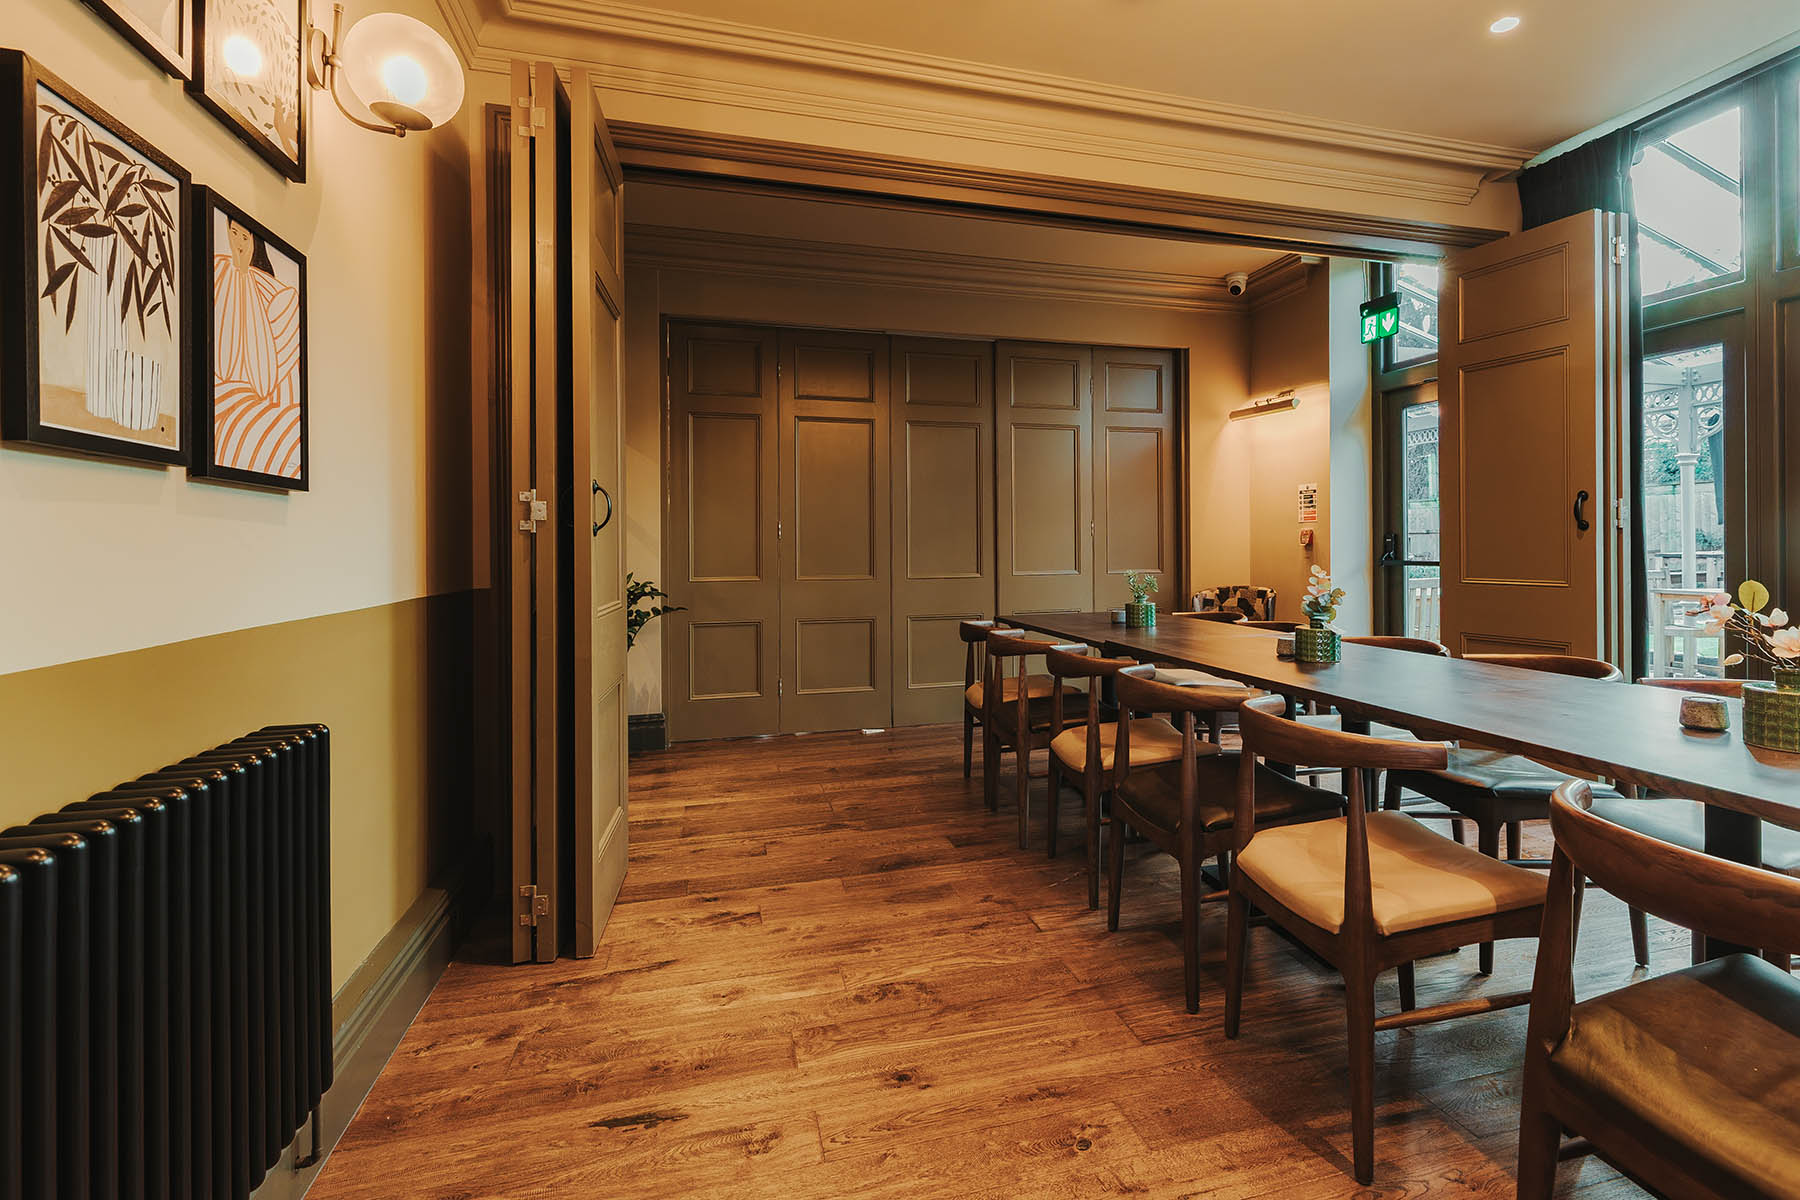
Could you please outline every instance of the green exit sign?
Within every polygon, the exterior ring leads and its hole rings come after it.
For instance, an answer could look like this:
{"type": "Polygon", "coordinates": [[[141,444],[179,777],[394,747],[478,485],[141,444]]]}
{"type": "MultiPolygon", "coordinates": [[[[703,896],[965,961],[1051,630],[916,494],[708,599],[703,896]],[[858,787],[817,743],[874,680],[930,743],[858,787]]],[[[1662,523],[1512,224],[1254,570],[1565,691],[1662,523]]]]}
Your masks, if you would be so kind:
{"type": "Polygon", "coordinates": [[[1392,337],[1399,331],[1399,292],[1394,291],[1361,304],[1361,342],[1365,344],[1392,337]]]}

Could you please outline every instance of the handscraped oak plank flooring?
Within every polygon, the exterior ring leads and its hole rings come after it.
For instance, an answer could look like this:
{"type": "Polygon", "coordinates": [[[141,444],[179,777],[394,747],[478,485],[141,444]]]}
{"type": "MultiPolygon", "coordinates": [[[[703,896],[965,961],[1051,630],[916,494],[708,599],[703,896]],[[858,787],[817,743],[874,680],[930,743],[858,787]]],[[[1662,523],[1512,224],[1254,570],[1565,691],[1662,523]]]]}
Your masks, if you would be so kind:
{"type": "MultiPolygon", "coordinates": [[[[960,729],[939,727],[687,745],[631,761],[631,869],[597,957],[542,966],[499,966],[476,944],[451,965],[312,1189],[315,1200],[591,1197],[1201,1197],[1216,1199],[1512,1197],[1524,1010],[1378,1036],[1376,1186],[1359,1190],[1351,1179],[1342,986],[1268,928],[1254,929],[1243,1038],[1221,1038],[1224,907],[1204,910],[1202,1012],[1183,1012],[1175,864],[1141,847],[1129,847],[1121,931],[1085,907],[1076,796],[1064,796],[1065,852],[1047,861],[1039,815],[1030,852],[1017,851],[1011,805],[992,816],[960,772],[960,729]]],[[[1591,891],[1577,970],[1583,997],[1634,980],[1623,906],[1591,891]]],[[[1474,949],[1419,964],[1420,1003],[1529,985],[1533,946],[1502,943],[1493,981],[1474,975],[1474,949]]],[[[1600,1161],[1565,1163],[1559,1195],[1600,1200],[1642,1195],[1600,1161]]],[[[1653,922],[1657,970],[1686,961],[1687,934],[1653,922]]],[[[1543,827],[1528,827],[1528,853],[1548,853],[1543,827]]],[[[1377,998],[1384,1012],[1398,1006],[1391,973],[1377,998]]]]}

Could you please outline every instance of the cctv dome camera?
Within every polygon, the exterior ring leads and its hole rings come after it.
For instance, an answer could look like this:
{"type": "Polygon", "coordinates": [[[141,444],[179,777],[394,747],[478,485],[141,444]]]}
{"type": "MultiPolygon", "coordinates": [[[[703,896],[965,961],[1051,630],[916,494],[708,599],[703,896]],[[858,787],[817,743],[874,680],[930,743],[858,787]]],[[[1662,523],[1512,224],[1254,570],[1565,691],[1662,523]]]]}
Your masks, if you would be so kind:
{"type": "Polygon", "coordinates": [[[1249,279],[1248,273],[1236,272],[1226,276],[1225,281],[1229,295],[1236,297],[1244,295],[1247,290],[1249,279]]]}

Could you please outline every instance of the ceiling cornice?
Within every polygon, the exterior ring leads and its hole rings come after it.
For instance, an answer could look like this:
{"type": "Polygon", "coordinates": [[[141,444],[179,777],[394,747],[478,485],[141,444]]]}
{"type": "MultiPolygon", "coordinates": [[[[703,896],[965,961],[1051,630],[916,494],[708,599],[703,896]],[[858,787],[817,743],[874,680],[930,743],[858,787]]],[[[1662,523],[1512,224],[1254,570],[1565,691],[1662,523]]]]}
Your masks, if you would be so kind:
{"type": "Polygon", "coordinates": [[[1110,267],[1082,266],[1017,258],[815,241],[767,235],[703,231],[628,222],[624,255],[631,264],[801,282],[867,285],[1006,297],[1107,303],[1181,311],[1242,314],[1248,311],[1246,299],[1230,296],[1222,278],[1110,267]]]}
{"type": "Polygon", "coordinates": [[[1321,260],[1316,257],[1288,254],[1250,273],[1250,279],[1245,298],[1252,311],[1257,311],[1301,292],[1308,286],[1313,269],[1321,260]]]}
{"type": "Polygon", "coordinates": [[[465,56],[474,70],[505,72],[512,57],[540,57],[588,70],[604,93],[835,122],[860,127],[1121,162],[1138,168],[1175,169],[1457,206],[1469,205],[1485,181],[1512,171],[1529,157],[1529,150],[1397,131],[947,58],[903,54],[895,50],[605,0],[438,0],[465,56]]]}

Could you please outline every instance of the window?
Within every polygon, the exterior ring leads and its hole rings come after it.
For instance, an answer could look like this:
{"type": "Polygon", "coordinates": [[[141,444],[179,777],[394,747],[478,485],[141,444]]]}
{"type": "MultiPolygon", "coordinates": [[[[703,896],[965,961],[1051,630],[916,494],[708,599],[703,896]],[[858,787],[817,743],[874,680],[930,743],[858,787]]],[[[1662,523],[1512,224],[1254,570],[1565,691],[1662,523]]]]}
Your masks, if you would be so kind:
{"type": "Polygon", "coordinates": [[[1733,105],[1647,142],[1631,171],[1639,221],[1642,282],[1645,297],[1718,280],[1740,277],[1743,270],[1742,109],[1733,105]]]}
{"type": "Polygon", "coordinates": [[[1657,676],[1722,676],[1722,639],[1706,634],[1696,613],[1705,595],[1721,590],[1734,590],[1725,568],[1727,496],[1724,457],[1727,403],[1724,343],[1703,343],[1645,358],[1641,442],[1643,459],[1640,503],[1648,600],[1644,635],[1649,647],[1646,674],[1657,676]]]}
{"type": "Polygon", "coordinates": [[[1391,281],[1400,298],[1400,329],[1385,352],[1389,369],[1437,358],[1438,345],[1437,307],[1440,271],[1436,265],[1401,263],[1393,270],[1391,281]]]}

